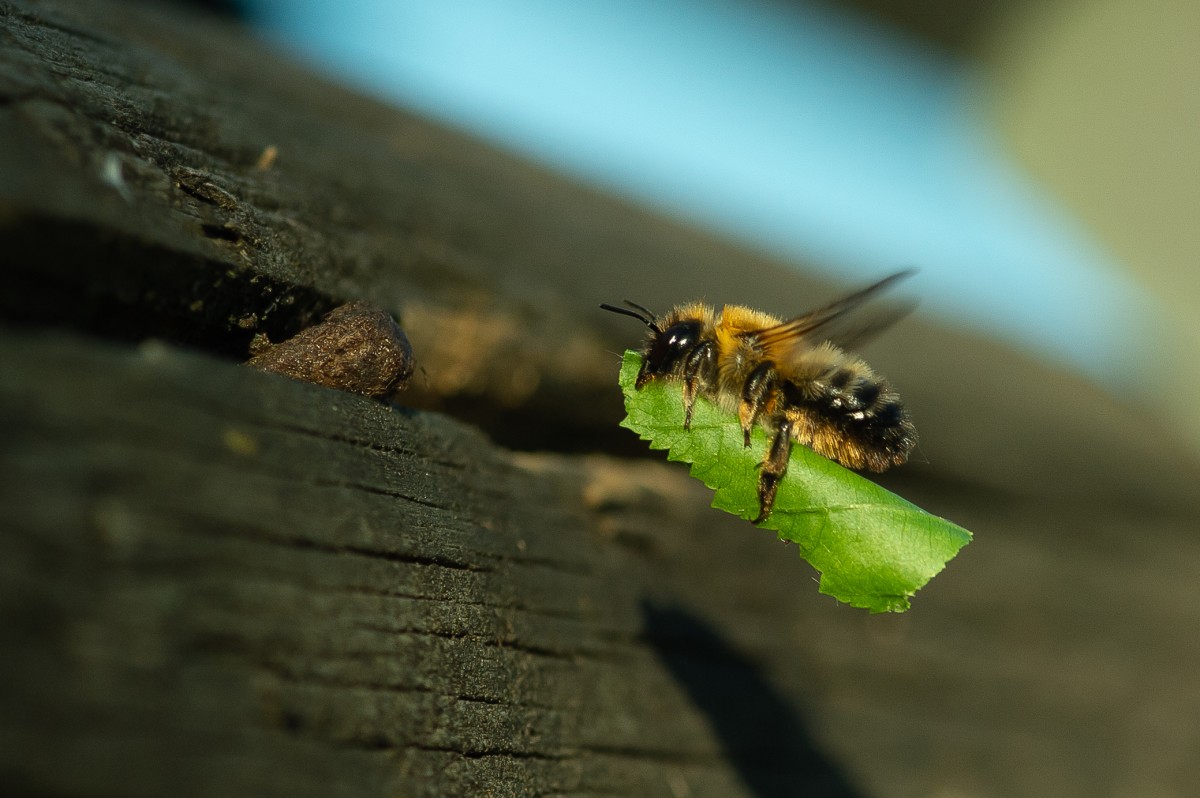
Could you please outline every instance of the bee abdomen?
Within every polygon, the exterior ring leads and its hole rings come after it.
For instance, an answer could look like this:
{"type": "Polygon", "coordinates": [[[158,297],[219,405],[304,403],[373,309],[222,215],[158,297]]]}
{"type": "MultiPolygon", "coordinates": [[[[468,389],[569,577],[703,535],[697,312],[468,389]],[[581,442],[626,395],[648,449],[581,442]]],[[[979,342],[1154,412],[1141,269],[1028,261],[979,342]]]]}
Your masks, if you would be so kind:
{"type": "Polygon", "coordinates": [[[820,453],[850,468],[882,471],[905,462],[917,441],[916,430],[902,401],[886,381],[865,370],[860,372],[847,368],[842,368],[805,386],[790,385],[785,390],[788,406],[799,423],[794,424],[795,438],[820,453]]]}

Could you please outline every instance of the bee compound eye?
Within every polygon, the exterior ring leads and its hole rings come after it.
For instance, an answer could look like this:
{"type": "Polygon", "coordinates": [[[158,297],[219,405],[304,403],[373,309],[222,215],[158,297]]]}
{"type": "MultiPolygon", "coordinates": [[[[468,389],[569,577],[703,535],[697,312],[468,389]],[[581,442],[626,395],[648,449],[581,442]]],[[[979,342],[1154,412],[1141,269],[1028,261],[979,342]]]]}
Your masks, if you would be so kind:
{"type": "Polygon", "coordinates": [[[699,324],[695,322],[680,322],[667,329],[663,334],[669,347],[680,352],[688,350],[697,340],[700,328],[699,324]]]}

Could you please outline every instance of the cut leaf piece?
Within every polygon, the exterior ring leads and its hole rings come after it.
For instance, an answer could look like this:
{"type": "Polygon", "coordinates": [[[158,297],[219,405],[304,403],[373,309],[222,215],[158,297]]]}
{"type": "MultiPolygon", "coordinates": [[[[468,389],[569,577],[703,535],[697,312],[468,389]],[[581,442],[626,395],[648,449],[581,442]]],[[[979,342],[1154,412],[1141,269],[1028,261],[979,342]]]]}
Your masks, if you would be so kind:
{"type": "MultiPolygon", "coordinates": [[[[820,591],[848,604],[875,612],[901,612],[910,608],[910,598],[972,539],[969,531],[929,513],[805,447],[794,444],[787,472],[780,484],[771,516],[759,526],[777,531],[779,539],[797,543],[802,557],[821,573],[820,591]]],[[[691,474],[716,491],[712,506],[750,520],[758,514],[758,468],[768,443],[764,429],[755,427],[750,448],[743,447],[743,433],[735,417],[703,398],[697,401],[690,430],[683,429],[682,385],[677,381],[655,379],[639,390],[633,387],[642,359],[634,350],[625,352],[620,377],[628,417],[621,423],[649,442],[652,448],[668,450],[668,459],[691,463],[691,474]]]]}

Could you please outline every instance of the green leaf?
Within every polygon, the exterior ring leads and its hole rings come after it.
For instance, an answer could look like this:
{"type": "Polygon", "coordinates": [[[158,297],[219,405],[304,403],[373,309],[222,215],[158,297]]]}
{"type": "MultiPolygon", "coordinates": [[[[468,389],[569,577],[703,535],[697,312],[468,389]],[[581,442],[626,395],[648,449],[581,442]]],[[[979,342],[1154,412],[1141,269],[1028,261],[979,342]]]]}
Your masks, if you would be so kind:
{"type": "MultiPolygon", "coordinates": [[[[777,531],[780,539],[797,543],[802,557],[821,573],[820,591],[846,603],[875,612],[901,612],[909,609],[911,596],[924,585],[972,538],[967,530],[927,512],[804,446],[794,445],[786,475],[780,484],[772,513],[760,526],[777,531]]],[[[750,448],[743,447],[743,433],[735,417],[702,398],[697,402],[690,430],[683,429],[684,411],[681,382],[655,379],[638,391],[633,385],[642,361],[638,352],[625,352],[620,377],[628,417],[621,423],[649,442],[652,448],[668,450],[668,459],[692,463],[691,474],[716,491],[713,506],[749,520],[758,515],[757,471],[768,443],[764,430],[755,427],[750,448]]]]}

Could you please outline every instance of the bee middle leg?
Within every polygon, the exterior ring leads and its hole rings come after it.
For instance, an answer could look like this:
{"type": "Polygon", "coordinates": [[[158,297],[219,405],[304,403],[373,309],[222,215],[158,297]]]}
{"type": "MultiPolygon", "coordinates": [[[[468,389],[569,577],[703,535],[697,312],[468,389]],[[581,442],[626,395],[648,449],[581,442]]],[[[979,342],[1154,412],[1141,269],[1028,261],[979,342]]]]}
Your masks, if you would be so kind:
{"type": "Polygon", "coordinates": [[[760,466],[758,486],[758,497],[760,505],[760,513],[751,523],[758,524],[764,521],[772,511],[778,486],[786,471],[792,445],[792,421],[783,418],[779,423],[767,453],[760,466]]]}
{"type": "Polygon", "coordinates": [[[776,381],[774,365],[768,361],[760,364],[751,372],[744,383],[738,413],[744,437],[744,447],[749,448],[751,441],[751,432],[754,423],[773,391],[776,381]]]}

